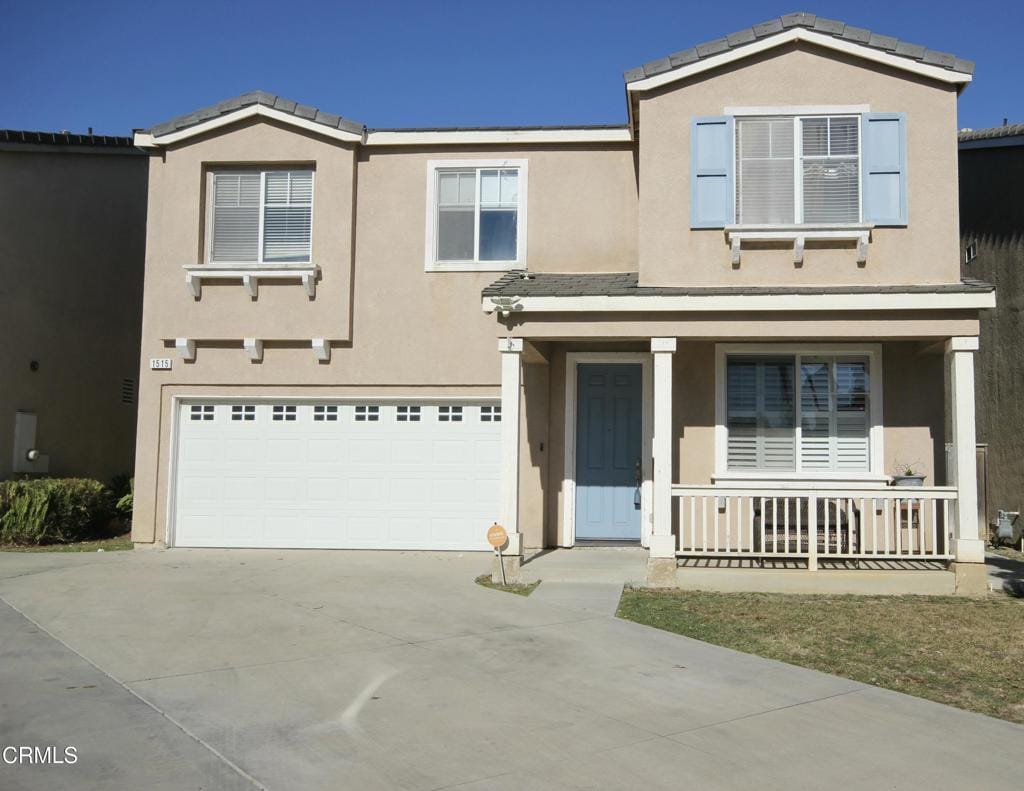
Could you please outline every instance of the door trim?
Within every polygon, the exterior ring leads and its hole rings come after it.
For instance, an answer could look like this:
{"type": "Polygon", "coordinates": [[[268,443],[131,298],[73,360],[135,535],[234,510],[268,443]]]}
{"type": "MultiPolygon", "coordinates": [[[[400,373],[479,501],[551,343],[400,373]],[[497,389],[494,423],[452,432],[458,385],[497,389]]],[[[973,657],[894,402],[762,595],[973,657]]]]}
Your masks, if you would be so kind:
{"type": "Polygon", "coordinates": [[[641,545],[647,548],[652,527],[651,509],[652,487],[652,431],[653,403],[652,354],[645,352],[567,352],[565,374],[565,413],[564,466],[562,491],[563,503],[563,522],[559,546],[572,548],[575,544],[576,458],[576,437],[578,365],[595,363],[616,364],[640,364],[642,388],[641,395],[642,469],[641,498],[641,545]]]}

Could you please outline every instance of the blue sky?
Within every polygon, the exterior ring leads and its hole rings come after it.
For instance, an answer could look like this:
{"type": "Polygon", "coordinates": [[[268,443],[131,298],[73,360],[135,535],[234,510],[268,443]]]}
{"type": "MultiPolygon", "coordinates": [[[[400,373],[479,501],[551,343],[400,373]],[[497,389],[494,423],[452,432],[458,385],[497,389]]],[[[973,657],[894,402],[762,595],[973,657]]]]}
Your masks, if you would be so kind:
{"type": "Polygon", "coordinates": [[[97,133],[122,134],[249,90],[264,89],[376,127],[418,126],[621,123],[626,119],[622,72],[645,62],[789,11],[806,10],[977,61],[976,78],[960,99],[960,126],[982,127],[1024,120],[1024,73],[1020,37],[1024,24],[1024,2],[1005,0],[835,3],[702,2],[649,0],[639,3],[599,0],[584,2],[519,0],[509,3],[454,0],[427,2],[272,0],[152,3],[145,0],[90,2],[0,0],[0,49],[4,63],[0,108],[0,128],[83,131],[91,125],[97,133]]]}

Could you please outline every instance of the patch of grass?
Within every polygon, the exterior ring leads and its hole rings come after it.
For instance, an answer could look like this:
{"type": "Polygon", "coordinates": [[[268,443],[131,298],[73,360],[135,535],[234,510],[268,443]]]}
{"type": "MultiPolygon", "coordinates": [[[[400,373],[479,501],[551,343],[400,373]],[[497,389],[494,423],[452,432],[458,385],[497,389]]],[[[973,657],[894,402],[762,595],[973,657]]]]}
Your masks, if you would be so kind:
{"type": "Polygon", "coordinates": [[[490,574],[484,574],[477,577],[475,581],[478,585],[489,588],[502,591],[516,594],[522,596],[529,596],[540,584],[540,580],[529,583],[511,583],[504,585],[492,581],[490,574]]]}
{"type": "Polygon", "coordinates": [[[1016,549],[1009,547],[1002,546],[998,547],[991,547],[986,551],[1017,561],[1024,562],[1024,553],[1016,549]]]}
{"type": "Polygon", "coordinates": [[[1024,601],[999,597],[983,599],[914,596],[896,597],[835,596],[697,592],[626,589],[617,612],[620,617],[718,645],[814,669],[1018,723],[1024,723],[1024,601]]]}
{"type": "Polygon", "coordinates": [[[134,546],[129,533],[125,535],[96,540],[78,542],[62,544],[53,544],[34,546],[10,546],[0,545],[0,552],[28,552],[35,553],[48,552],[52,553],[89,552],[95,552],[100,549],[107,551],[114,551],[131,550],[134,546]]]}

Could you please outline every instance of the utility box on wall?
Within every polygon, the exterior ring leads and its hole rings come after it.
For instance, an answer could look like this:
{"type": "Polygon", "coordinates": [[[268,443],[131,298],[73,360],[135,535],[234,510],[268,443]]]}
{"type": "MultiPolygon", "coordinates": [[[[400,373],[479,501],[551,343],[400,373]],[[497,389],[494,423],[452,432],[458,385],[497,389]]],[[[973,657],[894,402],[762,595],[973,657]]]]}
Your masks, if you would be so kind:
{"type": "Polygon", "coordinates": [[[16,411],[15,416],[12,467],[13,473],[30,473],[41,474],[49,472],[49,458],[47,454],[39,453],[36,444],[37,417],[35,413],[22,411],[16,411]],[[30,459],[31,451],[37,451],[38,455],[30,459]]]}

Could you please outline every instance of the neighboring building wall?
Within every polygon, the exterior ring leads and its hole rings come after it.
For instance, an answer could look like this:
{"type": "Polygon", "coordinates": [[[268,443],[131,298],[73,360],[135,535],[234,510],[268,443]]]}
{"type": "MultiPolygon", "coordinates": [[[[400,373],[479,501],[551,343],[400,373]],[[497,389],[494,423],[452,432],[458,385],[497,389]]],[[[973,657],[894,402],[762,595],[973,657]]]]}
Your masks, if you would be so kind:
{"type": "Polygon", "coordinates": [[[106,481],[117,474],[130,474],[134,464],[136,404],[122,402],[122,381],[137,380],[144,264],[147,159],[131,147],[97,148],[12,143],[0,145],[0,324],[4,333],[0,349],[0,480],[18,474],[12,470],[15,412],[34,412],[37,418],[36,447],[49,457],[50,476],[84,476],[106,481]]]}
{"type": "Polygon", "coordinates": [[[988,512],[990,520],[995,520],[997,509],[1024,511],[1024,201],[1021,194],[1024,181],[1024,140],[1014,145],[972,148],[960,147],[960,200],[962,248],[973,245],[977,256],[963,268],[965,276],[981,279],[996,285],[997,305],[995,310],[982,312],[980,349],[976,357],[977,442],[988,444],[988,512]]]}
{"type": "Polygon", "coordinates": [[[948,84],[933,83],[879,65],[806,46],[789,45],[652,91],[640,98],[640,284],[651,286],[688,286],[929,284],[958,282],[956,195],[948,186],[956,181],[956,89],[948,84]],[[858,266],[852,244],[808,246],[802,267],[794,267],[792,246],[762,246],[743,253],[741,266],[734,269],[723,230],[690,230],[690,125],[693,117],[723,115],[726,107],[870,105],[871,112],[903,112],[907,115],[908,203],[909,221],[906,228],[877,228],[872,233],[866,266],[858,266]]]}

